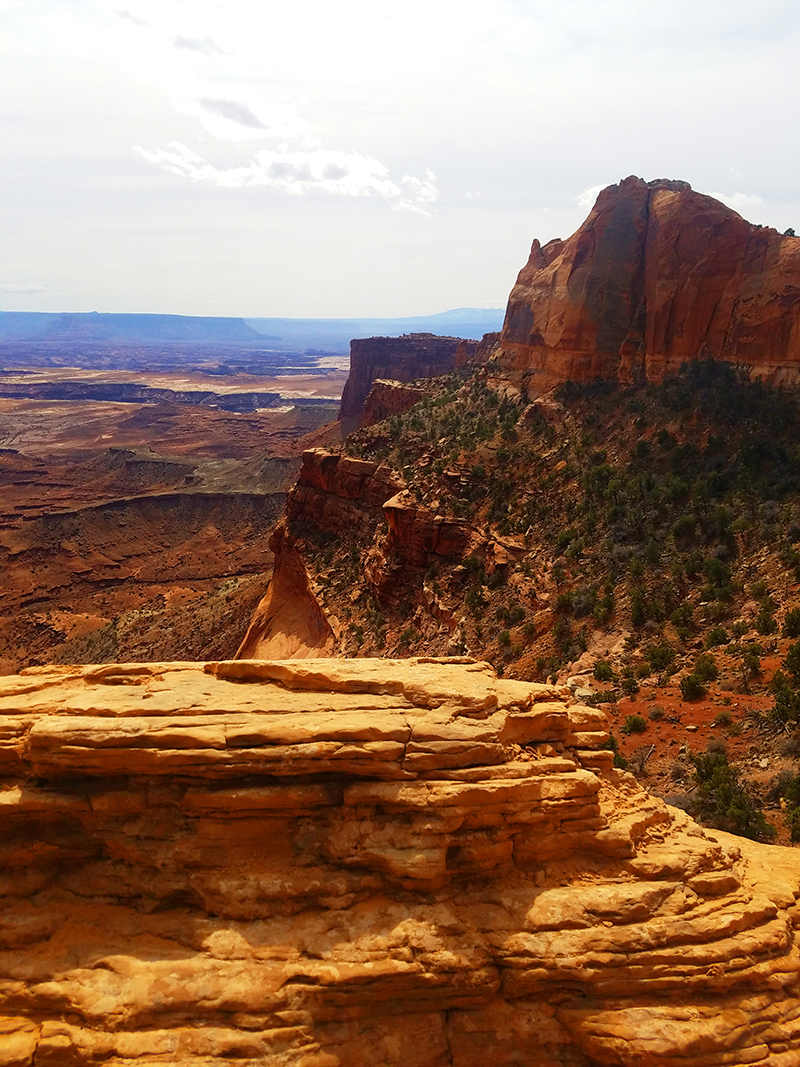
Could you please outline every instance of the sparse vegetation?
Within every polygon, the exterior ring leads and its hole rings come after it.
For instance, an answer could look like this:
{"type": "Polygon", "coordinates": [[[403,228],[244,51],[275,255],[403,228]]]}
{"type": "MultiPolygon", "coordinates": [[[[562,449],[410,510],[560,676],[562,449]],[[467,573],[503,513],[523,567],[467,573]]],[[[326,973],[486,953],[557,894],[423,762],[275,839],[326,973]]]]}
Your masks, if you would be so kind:
{"type": "Polygon", "coordinates": [[[700,677],[694,673],[690,673],[681,680],[680,686],[682,698],[687,701],[692,701],[701,699],[705,697],[707,693],[706,687],[700,677]]]}

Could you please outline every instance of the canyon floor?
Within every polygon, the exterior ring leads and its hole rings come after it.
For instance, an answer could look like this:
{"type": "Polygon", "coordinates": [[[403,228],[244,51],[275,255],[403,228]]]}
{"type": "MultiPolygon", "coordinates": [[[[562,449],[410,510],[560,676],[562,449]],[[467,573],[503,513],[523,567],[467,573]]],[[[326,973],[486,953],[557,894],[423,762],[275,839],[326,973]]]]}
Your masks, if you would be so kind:
{"type": "Polygon", "coordinates": [[[4,583],[0,599],[0,672],[6,673],[40,663],[151,659],[161,655],[195,658],[233,655],[270,575],[269,531],[282,511],[285,491],[297,474],[299,440],[333,418],[344,374],[338,365],[323,371],[308,367],[300,373],[263,376],[168,368],[154,370],[18,367],[4,371],[0,383],[32,395],[0,398],[0,562],[4,583]],[[168,390],[173,394],[281,395],[270,407],[244,412],[185,402],[132,403],[92,399],[41,399],[36,391],[66,385],[78,391],[92,385],[168,390]]]}

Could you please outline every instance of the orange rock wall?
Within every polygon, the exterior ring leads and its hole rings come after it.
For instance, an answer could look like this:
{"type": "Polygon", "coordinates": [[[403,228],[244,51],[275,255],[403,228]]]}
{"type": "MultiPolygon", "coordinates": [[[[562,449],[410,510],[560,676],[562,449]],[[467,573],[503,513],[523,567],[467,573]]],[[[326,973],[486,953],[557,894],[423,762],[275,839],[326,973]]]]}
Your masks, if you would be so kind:
{"type": "Polygon", "coordinates": [[[288,524],[310,525],[329,534],[350,537],[356,530],[359,536],[375,538],[366,559],[365,574],[379,599],[390,594],[398,582],[406,584],[412,572],[421,573],[441,557],[461,557],[475,532],[468,523],[434,514],[415,500],[397,474],[387,466],[317,449],[304,451],[298,482],[286,499],[288,524]],[[385,520],[388,532],[383,536],[377,531],[380,520],[385,520]]]}
{"type": "Polygon", "coordinates": [[[796,382],[800,376],[800,238],[784,237],[771,228],[754,226],[713,198],[693,191],[686,182],[660,180],[648,183],[632,176],[602,191],[586,222],[567,241],[535,242],[510,297],[499,345],[493,356],[491,375],[540,391],[558,381],[613,377],[624,381],[659,380],[688,361],[708,356],[745,366],[775,382],[796,382]]]}
{"type": "Polygon", "coordinates": [[[318,657],[332,653],[334,634],[312,588],[303,558],[294,539],[286,528],[285,521],[275,527],[269,542],[275,561],[268,591],[257,606],[235,658],[239,659],[260,658],[295,658],[318,657]]]}

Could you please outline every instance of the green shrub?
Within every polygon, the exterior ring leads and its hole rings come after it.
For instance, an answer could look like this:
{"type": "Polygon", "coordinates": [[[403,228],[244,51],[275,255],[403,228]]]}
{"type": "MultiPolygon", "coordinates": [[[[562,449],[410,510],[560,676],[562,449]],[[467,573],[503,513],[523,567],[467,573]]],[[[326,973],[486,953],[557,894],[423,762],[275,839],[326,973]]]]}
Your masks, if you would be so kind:
{"type": "Polygon", "coordinates": [[[614,752],[613,765],[615,768],[624,770],[628,767],[627,760],[618,752],[618,744],[617,740],[613,734],[611,734],[608,741],[603,747],[607,750],[614,752]]]}
{"type": "Polygon", "coordinates": [[[713,656],[708,653],[703,653],[696,660],[693,673],[703,682],[715,681],[719,674],[719,669],[713,656]]]}
{"type": "Polygon", "coordinates": [[[665,712],[663,706],[656,704],[649,710],[649,720],[656,722],[660,721],[664,718],[665,712]]]}
{"type": "Polygon", "coordinates": [[[800,682],[800,641],[790,645],[782,662],[783,668],[791,674],[796,682],[800,682]]]}
{"type": "Polygon", "coordinates": [[[468,591],[465,598],[465,605],[474,617],[481,614],[487,603],[479,589],[473,588],[468,591]]]}
{"type": "Polygon", "coordinates": [[[640,688],[638,683],[634,677],[630,676],[623,679],[622,678],[621,687],[623,691],[627,696],[632,698],[634,696],[638,693],[640,688]]]}
{"type": "Polygon", "coordinates": [[[700,678],[695,674],[689,674],[682,679],[680,685],[682,698],[686,701],[691,701],[700,699],[706,696],[707,690],[700,678]]]}
{"type": "Polygon", "coordinates": [[[715,717],[713,721],[713,725],[719,727],[721,726],[726,727],[732,725],[732,714],[728,711],[720,711],[715,717]]]}
{"type": "Polygon", "coordinates": [[[644,653],[648,661],[653,672],[658,672],[666,670],[673,666],[675,659],[675,649],[667,642],[663,640],[660,644],[648,647],[644,653]]]}
{"type": "Polygon", "coordinates": [[[594,678],[599,681],[605,682],[613,680],[614,674],[612,667],[606,660],[599,660],[595,665],[593,672],[594,678]]]}
{"type": "Polygon", "coordinates": [[[648,724],[646,719],[640,715],[628,715],[620,731],[626,735],[643,733],[647,730],[648,724]]]}
{"type": "Polygon", "coordinates": [[[777,622],[773,615],[762,609],[756,618],[755,627],[758,633],[765,636],[777,632],[778,628],[777,622]]]}
{"type": "Polygon", "coordinates": [[[408,627],[398,636],[398,645],[401,647],[407,647],[414,641],[417,635],[415,631],[412,627],[408,627]]]}
{"type": "Polygon", "coordinates": [[[774,827],[767,823],[763,812],[758,809],[736,772],[729,764],[727,755],[723,749],[719,748],[692,757],[697,785],[698,815],[705,824],[755,840],[771,840],[775,835],[774,827]]]}
{"type": "Polygon", "coordinates": [[[726,644],[730,641],[730,637],[728,633],[723,627],[715,626],[707,631],[705,643],[706,648],[711,648],[726,644]]]}
{"type": "Polygon", "coordinates": [[[693,515],[684,515],[674,523],[672,530],[673,535],[676,541],[681,540],[685,541],[693,538],[696,532],[697,524],[697,518],[693,515]]]}
{"type": "Polygon", "coordinates": [[[784,620],[783,635],[793,638],[800,638],[800,608],[795,608],[788,612],[784,620]]]}
{"type": "Polygon", "coordinates": [[[572,611],[574,595],[572,591],[562,591],[557,595],[555,607],[557,612],[568,613],[572,611]]]}
{"type": "Polygon", "coordinates": [[[760,658],[763,652],[762,646],[754,642],[746,645],[741,651],[742,670],[745,678],[756,677],[761,674],[761,665],[760,658]]]}
{"type": "Polygon", "coordinates": [[[784,816],[784,824],[790,831],[790,839],[792,843],[797,843],[800,839],[800,806],[787,806],[784,816]]]}
{"type": "Polygon", "coordinates": [[[504,630],[499,631],[497,639],[500,645],[504,646],[509,645],[510,641],[510,632],[506,629],[502,629],[504,630]]]}
{"type": "Polygon", "coordinates": [[[631,622],[633,627],[637,629],[642,627],[647,618],[643,596],[639,590],[635,590],[631,595],[631,622]]]}
{"type": "Polygon", "coordinates": [[[685,602],[671,613],[670,620],[674,626],[682,628],[687,628],[692,624],[693,608],[689,603],[685,602]]]}

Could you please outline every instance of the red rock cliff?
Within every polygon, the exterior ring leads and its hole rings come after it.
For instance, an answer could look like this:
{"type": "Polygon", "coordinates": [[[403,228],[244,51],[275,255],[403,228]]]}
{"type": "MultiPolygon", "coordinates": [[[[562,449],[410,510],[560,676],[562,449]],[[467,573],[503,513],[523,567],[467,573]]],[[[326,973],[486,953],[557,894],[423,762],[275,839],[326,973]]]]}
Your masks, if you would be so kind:
{"type": "Polygon", "coordinates": [[[422,377],[438,377],[455,369],[457,352],[462,353],[459,358],[475,343],[452,337],[442,337],[427,333],[414,333],[395,338],[379,337],[351,340],[350,374],[343,392],[339,417],[343,420],[359,416],[364,402],[374,381],[379,378],[407,382],[422,377]]]}
{"type": "Polygon", "coordinates": [[[796,382],[800,377],[800,238],[783,236],[771,228],[755,226],[713,198],[693,191],[686,182],[662,180],[648,182],[632,176],[602,191],[589,217],[572,237],[541,246],[537,240],[512,292],[494,364],[501,378],[539,390],[564,379],[586,380],[599,376],[627,381],[660,379],[687,361],[708,356],[745,366],[774,381],[796,382]]]}

